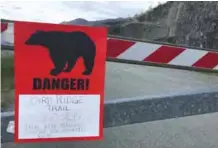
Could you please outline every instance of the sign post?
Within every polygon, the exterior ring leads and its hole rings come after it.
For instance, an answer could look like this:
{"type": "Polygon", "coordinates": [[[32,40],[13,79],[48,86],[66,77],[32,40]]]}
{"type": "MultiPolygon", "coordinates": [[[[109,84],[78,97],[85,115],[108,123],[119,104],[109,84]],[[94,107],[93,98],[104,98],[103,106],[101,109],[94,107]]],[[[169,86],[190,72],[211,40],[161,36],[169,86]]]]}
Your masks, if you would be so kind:
{"type": "Polygon", "coordinates": [[[107,36],[107,31],[105,27],[95,27],[81,26],[65,25],[41,23],[23,22],[16,22],[15,25],[15,142],[32,142],[78,140],[100,140],[103,136],[103,114],[104,98],[105,68],[107,36]]]}

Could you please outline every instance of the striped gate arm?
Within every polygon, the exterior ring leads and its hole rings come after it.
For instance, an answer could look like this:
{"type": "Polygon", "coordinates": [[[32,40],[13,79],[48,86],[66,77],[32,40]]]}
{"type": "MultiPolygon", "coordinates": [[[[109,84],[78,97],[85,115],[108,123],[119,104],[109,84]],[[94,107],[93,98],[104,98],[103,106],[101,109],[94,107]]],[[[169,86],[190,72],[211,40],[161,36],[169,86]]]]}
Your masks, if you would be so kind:
{"type": "Polygon", "coordinates": [[[182,47],[178,47],[167,45],[156,44],[137,41],[126,40],[114,38],[109,38],[108,41],[108,45],[107,56],[110,57],[120,59],[131,60],[135,61],[150,62],[160,64],[172,65],[189,67],[196,68],[201,68],[208,69],[216,71],[218,71],[218,51],[211,51],[195,49],[182,47]]]}
{"type": "Polygon", "coordinates": [[[7,30],[8,26],[8,24],[6,23],[1,23],[1,32],[3,32],[7,30]]]}

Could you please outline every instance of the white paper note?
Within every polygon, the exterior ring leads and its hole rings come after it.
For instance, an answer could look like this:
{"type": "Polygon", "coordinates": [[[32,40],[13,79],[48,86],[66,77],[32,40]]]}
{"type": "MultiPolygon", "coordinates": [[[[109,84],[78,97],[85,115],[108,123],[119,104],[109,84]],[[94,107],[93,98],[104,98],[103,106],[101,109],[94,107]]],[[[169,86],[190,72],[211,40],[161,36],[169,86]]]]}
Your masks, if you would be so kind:
{"type": "Polygon", "coordinates": [[[19,95],[19,129],[18,136],[20,139],[49,138],[78,137],[99,136],[99,132],[100,108],[100,95],[19,95]]]}

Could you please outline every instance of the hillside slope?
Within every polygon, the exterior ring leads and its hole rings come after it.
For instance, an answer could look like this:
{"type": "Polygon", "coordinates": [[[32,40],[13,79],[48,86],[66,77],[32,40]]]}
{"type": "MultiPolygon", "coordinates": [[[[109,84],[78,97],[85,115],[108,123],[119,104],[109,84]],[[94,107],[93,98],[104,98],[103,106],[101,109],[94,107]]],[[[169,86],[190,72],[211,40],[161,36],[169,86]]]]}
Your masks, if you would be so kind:
{"type": "Polygon", "coordinates": [[[214,48],[218,48],[218,28],[215,27],[218,26],[218,2],[168,2],[161,5],[143,14],[134,17],[135,22],[124,26],[121,25],[119,33],[113,32],[118,35],[155,40],[165,41],[167,42],[186,45],[199,47],[214,48]]]}

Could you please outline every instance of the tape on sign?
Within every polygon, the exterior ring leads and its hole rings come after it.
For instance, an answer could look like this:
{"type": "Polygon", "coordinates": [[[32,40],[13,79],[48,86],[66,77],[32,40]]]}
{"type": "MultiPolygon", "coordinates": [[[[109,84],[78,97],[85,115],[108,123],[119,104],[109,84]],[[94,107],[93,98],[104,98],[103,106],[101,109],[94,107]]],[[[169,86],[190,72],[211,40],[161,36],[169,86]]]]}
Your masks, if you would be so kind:
{"type": "Polygon", "coordinates": [[[10,133],[14,134],[14,121],[9,121],[9,122],[8,126],[6,130],[9,134],[10,133]]]}

